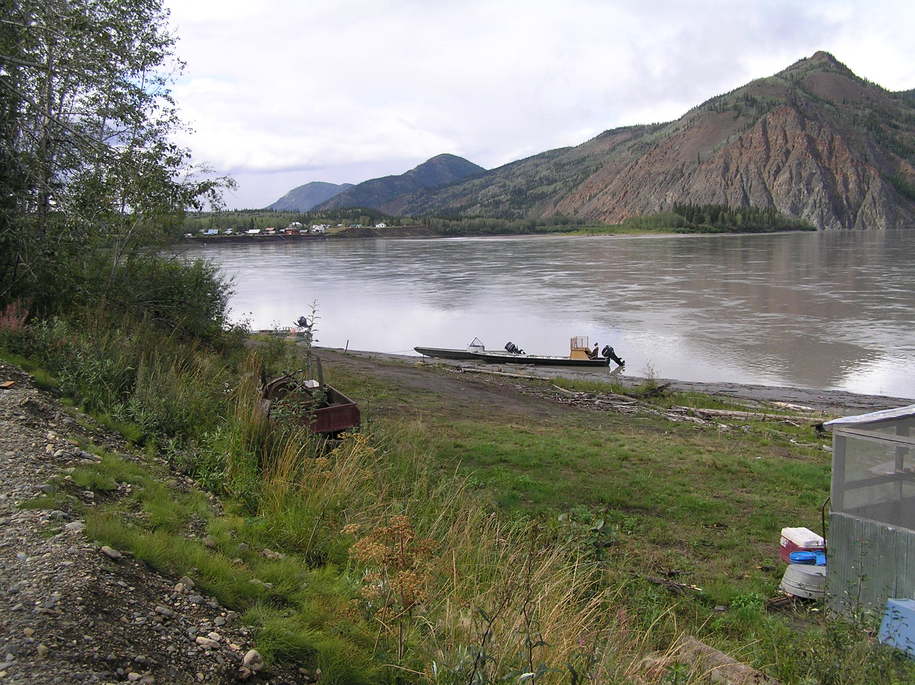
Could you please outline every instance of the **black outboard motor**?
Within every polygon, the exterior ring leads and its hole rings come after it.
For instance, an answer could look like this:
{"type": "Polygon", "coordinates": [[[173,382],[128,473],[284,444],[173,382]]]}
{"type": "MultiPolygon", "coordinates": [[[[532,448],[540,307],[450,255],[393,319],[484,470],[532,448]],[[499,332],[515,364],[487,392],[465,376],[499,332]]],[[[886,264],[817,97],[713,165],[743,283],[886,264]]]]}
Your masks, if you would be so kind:
{"type": "Polygon", "coordinates": [[[618,357],[615,353],[614,349],[610,345],[605,345],[601,352],[602,356],[609,361],[611,360],[618,364],[619,366],[623,366],[625,364],[624,360],[618,357]]]}
{"type": "Polygon", "coordinates": [[[510,341],[505,344],[504,348],[508,353],[513,354],[524,354],[524,350],[519,348],[512,342],[510,341]]]}

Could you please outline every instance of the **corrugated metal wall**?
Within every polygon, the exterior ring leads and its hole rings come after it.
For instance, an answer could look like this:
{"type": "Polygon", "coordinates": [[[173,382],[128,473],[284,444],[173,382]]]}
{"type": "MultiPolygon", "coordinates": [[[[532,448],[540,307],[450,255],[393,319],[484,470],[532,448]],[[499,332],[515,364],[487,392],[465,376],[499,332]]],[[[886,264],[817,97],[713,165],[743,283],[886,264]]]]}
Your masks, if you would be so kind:
{"type": "Polygon", "coordinates": [[[830,516],[828,544],[827,589],[830,607],[845,613],[862,609],[882,610],[888,598],[915,598],[915,532],[840,513],[832,512],[830,516]]]}

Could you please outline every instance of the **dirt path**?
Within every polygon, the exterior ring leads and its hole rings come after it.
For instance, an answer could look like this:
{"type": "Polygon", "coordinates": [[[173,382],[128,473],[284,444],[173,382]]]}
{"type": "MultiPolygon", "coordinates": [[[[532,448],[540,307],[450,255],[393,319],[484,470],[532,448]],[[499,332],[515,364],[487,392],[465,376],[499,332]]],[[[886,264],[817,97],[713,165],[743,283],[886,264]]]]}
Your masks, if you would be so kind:
{"type": "MultiPolygon", "coordinates": [[[[467,404],[480,403],[484,406],[502,406],[505,411],[525,414],[554,416],[562,409],[551,408],[549,402],[532,402],[532,398],[498,389],[499,384],[483,380],[485,373],[475,379],[471,373],[457,375],[430,372],[434,370],[467,368],[485,372],[493,371],[518,374],[547,380],[558,377],[604,381],[615,380],[630,388],[641,383],[646,379],[610,373],[605,369],[585,369],[515,365],[497,365],[371,352],[320,348],[320,355],[331,363],[394,382],[407,388],[437,393],[455,400],[463,395],[467,404]]],[[[864,413],[914,404],[915,400],[885,396],[856,394],[851,392],[728,383],[702,383],[656,378],[657,383],[670,383],[670,390],[699,392],[733,399],[747,404],[783,402],[838,416],[864,413]]],[[[491,380],[499,377],[489,376],[491,380]]]]}
{"type": "MultiPolygon", "coordinates": [[[[548,400],[526,396],[510,390],[505,383],[492,382],[492,377],[479,376],[457,373],[459,367],[447,367],[455,373],[443,373],[440,367],[422,362],[416,358],[400,357],[370,353],[344,353],[338,350],[320,349],[320,358],[330,365],[389,382],[404,390],[416,393],[426,393],[446,399],[448,405],[453,408],[464,418],[490,416],[495,412],[509,421],[513,417],[531,419],[561,416],[566,409],[548,400]]],[[[410,400],[400,397],[379,408],[384,412],[395,411],[410,400]]]]}

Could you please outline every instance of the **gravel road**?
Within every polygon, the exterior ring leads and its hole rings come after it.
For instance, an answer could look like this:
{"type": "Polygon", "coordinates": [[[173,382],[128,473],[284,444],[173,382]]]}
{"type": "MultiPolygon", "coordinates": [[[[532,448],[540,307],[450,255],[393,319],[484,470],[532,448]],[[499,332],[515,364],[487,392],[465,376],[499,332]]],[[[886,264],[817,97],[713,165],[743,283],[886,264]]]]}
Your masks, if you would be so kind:
{"type": "Polygon", "coordinates": [[[295,674],[255,673],[241,666],[245,656],[253,666],[260,657],[252,652],[252,636],[236,615],[196,589],[190,579],[165,578],[119,550],[100,546],[85,536],[83,523],[70,512],[43,508],[24,508],[22,504],[62,488],[92,507],[96,495],[65,481],[69,469],[98,458],[76,446],[77,439],[86,438],[131,458],[117,438],[98,430],[82,428],[89,420],[75,421],[77,413],[61,406],[52,396],[34,387],[29,377],[11,365],[0,364],[0,385],[12,381],[12,387],[0,390],[0,683],[58,684],[131,682],[164,684],[257,682],[277,683],[309,682],[295,674]],[[58,486],[48,482],[54,475],[62,478],[58,486]]]}

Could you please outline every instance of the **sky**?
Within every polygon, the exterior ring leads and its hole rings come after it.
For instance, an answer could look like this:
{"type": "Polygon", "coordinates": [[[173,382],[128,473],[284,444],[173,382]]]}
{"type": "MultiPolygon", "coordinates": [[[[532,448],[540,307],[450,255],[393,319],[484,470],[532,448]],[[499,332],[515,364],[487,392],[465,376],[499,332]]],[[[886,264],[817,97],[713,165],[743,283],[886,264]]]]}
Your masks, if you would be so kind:
{"type": "Polygon", "coordinates": [[[225,197],[228,208],[264,208],[295,186],[315,181],[356,183],[379,176],[402,173],[438,153],[453,153],[489,169],[556,147],[578,144],[612,127],[672,120],[711,97],[779,71],[818,50],[827,50],[859,75],[892,90],[915,89],[915,4],[912,0],[622,1],[608,0],[260,0],[164,0],[178,41],[177,54],[187,65],[172,89],[184,120],[192,129],[179,140],[191,150],[194,162],[235,179],[239,187],[225,197]]]}

